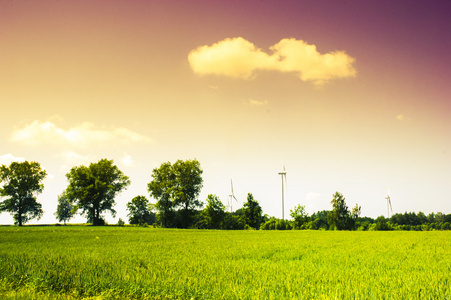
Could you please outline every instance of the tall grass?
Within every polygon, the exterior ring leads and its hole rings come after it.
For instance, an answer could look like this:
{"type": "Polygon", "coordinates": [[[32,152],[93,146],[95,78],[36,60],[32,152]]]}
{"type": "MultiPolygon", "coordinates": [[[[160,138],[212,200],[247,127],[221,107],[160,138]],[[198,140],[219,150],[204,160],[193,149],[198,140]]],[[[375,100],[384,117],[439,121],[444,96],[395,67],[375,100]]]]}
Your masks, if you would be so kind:
{"type": "Polygon", "coordinates": [[[17,295],[35,295],[37,299],[45,299],[51,295],[63,298],[77,298],[100,297],[104,299],[451,299],[451,232],[338,232],[316,231],[225,231],[183,230],[119,227],[63,227],[0,227],[0,296],[17,295]]]}

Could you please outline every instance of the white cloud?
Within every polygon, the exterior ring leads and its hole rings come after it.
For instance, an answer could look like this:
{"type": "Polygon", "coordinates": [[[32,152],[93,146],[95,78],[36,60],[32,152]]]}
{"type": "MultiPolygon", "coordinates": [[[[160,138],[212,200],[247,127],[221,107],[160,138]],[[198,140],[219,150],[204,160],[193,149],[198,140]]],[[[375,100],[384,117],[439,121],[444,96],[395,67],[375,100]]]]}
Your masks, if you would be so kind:
{"type": "Polygon", "coordinates": [[[312,213],[322,210],[325,210],[330,209],[328,201],[324,202],[322,199],[321,194],[316,192],[310,192],[305,196],[306,209],[312,213]]]}
{"type": "Polygon", "coordinates": [[[410,119],[402,114],[398,114],[400,115],[397,115],[396,119],[400,121],[405,121],[410,119]]]}
{"type": "Polygon", "coordinates": [[[9,165],[13,162],[21,162],[25,161],[25,158],[21,157],[16,157],[14,156],[10,153],[3,155],[0,156],[0,165],[9,165]]]}
{"type": "Polygon", "coordinates": [[[314,202],[318,200],[320,198],[321,194],[314,192],[309,192],[306,197],[306,201],[309,202],[314,202]]]}
{"type": "Polygon", "coordinates": [[[265,100],[257,100],[253,99],[249,99],[245,102],[248,104],[252,106],[265,106],[269,104],[269,101],[265,100]]]}
{"type": "Polygon", "coordinates": [[[342,51],[335,51],[324,54],[318,52],[315,45],[311,45],[301,40],[292,39],[283,39],[278,43],[270,47],[272,54],[267,54],[250,42],[241,37],[233,38],[228,38],[218,42],[210,46],[206,45],[191,51],[188,56],[188,60],[191,67],[194,72],[201,75],[210,74],[223,75],[231,77],[247,79],[251,78],[256,70],[270,70],[284,72],[294,72],[299,74],[299,78],[303,81],[310,81],[317,85],[320,85],[331,79],[338,78],[355,77],[356,71],[352,64],[356,60],[342,51]]]}
{"type": "Polygon", "coordinates": [[[134,165],[134,163],[132,159],[131,155],[126,154],[126,155],[123,156],[120,160],[120,161],[124,166],[128,166],[129,167],[134,165]]]}
{"type": "Polygon", "coordinates": [[[88,164],[94,160],[94,157],[90,155],[82,155],[73,151],[67,151],[60,154],[60,156],[64,159],[64,163],[61,166],[61,171],[65,171],[65,172],[69,170],[74,166],[84,165],[88,164]]]}
{"type": "Polygon", "coordinates": [[[125,128],[120,127],[104,128],[96,128],[93,123],[85,122],[67,130],[61,128],[49,121],[43,122],[36,120],[20,129],[15,130],[12,135],[11,140],[15,142],[20,142],[29,145],[56,144],[58,145],[65,144],[76,146],[84,147],[101,143],[117,143],[126,144],[144,142],[149,142],[150,138],[137,133],[125,128]]]}
{"type": "Polygon", "coordinates": [[[73,151],[66,151],[68,152],[64,152],[60,155],[65,159],[66,162],[71,163],[84,163],[91,160],[91,157],[87,155],[82,155],[77,153],[73,151]]]}

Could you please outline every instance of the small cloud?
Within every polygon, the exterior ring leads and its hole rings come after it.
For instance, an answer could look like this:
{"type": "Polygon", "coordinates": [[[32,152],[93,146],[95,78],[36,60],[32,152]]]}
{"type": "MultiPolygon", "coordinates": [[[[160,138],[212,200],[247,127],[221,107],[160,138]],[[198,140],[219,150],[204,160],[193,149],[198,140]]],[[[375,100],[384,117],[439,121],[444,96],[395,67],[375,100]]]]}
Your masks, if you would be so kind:
{"type": "Polygon", "coordinates": [[[338,78],[356,77],[356,71],[353,65],[355,59],[348,55],[343,51],[335,51],[323,54],[318,52],[316,46],[293,38],[287,39],[283,39],[278,43],[270,47],[272,54],[267,54],[250,42],[241,37],[235,38],[228,38],[218,42],[210,46],[206,45],[197,48],[189,53],[188,60],[193,72],[202,75],[210,74],[221,75],[236,78],[248,79],[252,78],[256,70],[262,70],[298,73],[299,78],[303,81],[313,82],[316,85],[321,85],[330,80],[338,78]]]}
{"type": "Polygon", "coordinates": [[[309,192],[306,196],[304,202],[305,200],[307,210],[311,211],[312,213],[318,211],[322,210],[329,209],[329,203],[327,200],[325,203],[322,199],[321,194],[316,192],[309,192]]]}
{"type": "Polygon", "coordinates": [[[314,202],[318,200],[320,198],[321,194],[314,192],[309,192],[306,197],[306,201],[309,202],[314,202]]]}
{"type": "Polygon", "coordinates": [[[214,85],[212,85],[208,86],[212,89],[216,90],[220,88],[219,87],[214,85]]]}
{"type": "Polygon", "coordinates": [[[14,156],[10,153],[3,155],[0,156],[0,165],[9,165],[13,162],[21,162],[25,161],[25,158],[21,157],[16,157],[14,156]]]}
{"type": "Polygon", "coordinates": [[[246,101],[246,103],[252,106],[265,106],[269,104],[269,101],[265,100],[261,101],[253,99],[250,99],[246,101]]]}
{"type": "Polygon", "coordinates": [[[408,121],[411,119],[407,117],[402,114],[398,114],[400,115],[397,115],[396,119],[400,121],[408,121]]]}
{"type": "Polygon", "coordinates": [[[60,128],[56,124],[49,121],[43,122],[36,120],[29,124],[24,126],[23,128],[15,130],[12,135],[11,140],[15,142],[19,142],[31,146],[35,145],[50,144],[56,145],[66,144],[84,147],[101,143],[119,143],[126,144],[152,141],[147,137],[125,128],[120,127],[102,128],[97,128],[94,124],[87,122],[81,124],[67,130],[60,128]]]}
{"type": "Polygon", "coordinates": [[[55,179],[55,175],[50,173],[48,174],[47,175],[45,179],[47,182],[53,181],[55,179]]]}
{"type": "Polygon", "coordinates": [[[131,155],[126,154],[126,155],[121,158],[120,161],[123,165],[129,167],[134,165],[134,163],[132,159],[131,155]]]}
{"type": "Polygon", "coordinates": [[[89,162],[93,161],[94,157],[87,155],[82,155],[77,153],[73,151],[68,151],[60,154],[60,156],[64,159],[64,163],[62,164],[60,169],[63,171],[66,171],[70,169],[74,166],[77,166],[89,163],[89,162]]]}
{"type": "Polygon", "coordinates": [[[66,162],[73,163],[79,162],[83,163],[90,160],[90,157],[86,155],[81,155],[73,151],[66,151],[68,152],[64,152],[60,155],[65,159],[66,162]]]}

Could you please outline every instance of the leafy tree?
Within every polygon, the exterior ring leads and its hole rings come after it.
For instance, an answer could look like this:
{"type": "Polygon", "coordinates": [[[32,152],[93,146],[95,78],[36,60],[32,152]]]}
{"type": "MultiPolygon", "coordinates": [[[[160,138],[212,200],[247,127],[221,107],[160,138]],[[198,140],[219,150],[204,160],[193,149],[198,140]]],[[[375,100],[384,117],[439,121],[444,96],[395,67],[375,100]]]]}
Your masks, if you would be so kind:
{"type": "Polygon", "coordinates": [[[129,211],[128,215],[130,224],[147,224],[151,225],[151,224],[155,223],[155,215],[152,211],[152,206],[149,201],[145,196],[135,196],[131,201],[127,203],[127,210],[129,211]]]}
{"type": "Polygon", "coordinates": [[[276,225],[277,219],[274,217],[272,217],[267,220],[261,223],[260,228],[260,230],[274,230],[276,229],[276,225]]]}
{"type": "Polygon", "coordinates": [[[350,213],[347,206],[346,207],[345,199],[341,193],[336,192],[333,196],[331,203],[333,207],[332,211],[328,215],[328,219],[329,227],[332,227],[338,230],[349,230],[353,229],[354,225],[354,221],[351,217],[350,213]]]}
{"type": "Polygon", "coordinates": [[[73,214],[73,206],[67,196],[65,191],[60,195],[58,197],[58,201],[57,210],[55,213],[56,218],[57,216],[58,222],[64,221],[65,226],[67,221],[72,218],[73,214]]]}
{"type": "Polygon", "coordinates": [[[298,205],[292,210],[290,210],[290,216],[293,218],[294,222],[294,228],[297,229],[301,229],[301,228],[303,224],[308,222],[309,219],[308,214],[305,209],[305,206],[298,205]]]}
{"type": "Polygon", "coordinates": [[[246,224],[251,227],[257,229],[259,229],[262,221],[262,209],[258,202],[256,201],[251,193],[248,193],[247,198],[247,202],[244,203],[243,208],[245,220],[246,224]]]}
{"type": "Polygon", "coordinates": [[[445,215],[443,213],[439,212],[435,214],[434,217],[434,222],[444,222],[445,219],[445,215]]]}
{"type": "Polygon", "coordinates": [[[360,207],[357,203],[354,208],[352,210],[351,217],[355,220],[359,218],[361,214],[361,205],[360,207]]]}
{"type": "Polygon", "coordinates": [[[327,230],[328,228],[328,215],[330,211],[324,210],[323,211],[319,211],[315,213],[312,214],[311,219],[314,220],[315,225],[317,228],[318,229],[323,229],[327,230]]]}
{"type": "Polygon", "coordinates": [[[0,189],[0,197],[7,197],[6,199],[0,202],[0,212],[5,211],[11,213],[13,216],[15,224],[21,226],[28,221],[35,218],[39,218],[43,215],[42,205],[37,202],[36,195],[42,192],[44,187],[42,183],[47,174],[45,170],[42,170],[40,164],[36,162],[31,162],[26,161],[22,162],[12,162],[9,167],[4,165],[0,166],[0,182],[4,184],[0,189]]]}
{"type": "Polygon", "coordinates": [[[203,211],[202,210],[202,215],[206,228],[213,229],[220,229],[224,227],[225,207],[221,201],[220,201],[219,197],[215,195],[209,194],[207,197],[207,205],[203,211]]]}
{"type": "Polygon", "coordinates": [[[374,228],[374,230],[378,230],[383,231],[392,230],[391,224],[389,223],[389,219],[388,219],[381,215],[376,220],[376,224],[374,228]]]}
{"type": "Polygon", "coordinates": [[[417,213],[417,217],[419,221],[419,224],[424,224],[428,222],[428,220],[424,213],[420,211],[420,212],[417,213]]]}
{"type": "Polygon", "coordinates": [[[117,166],[114,165],[112,160],[102,159],[96,163],[91,163],[88,167],[84,166],[74,167],[66,175],[69,182],[66,192],[67,197],[75,206],[75,210],[81,209],[83,215],[87,216],[88,222],[92,222],[95,225],[104,225],[104,220],[101,213],[109,210],[114,217],[116,212],[113,208],[115,204],[114,197],[131,183],[129,178],[122,173],[117,166]]]}
{"type": "Polygon", "coordinates": [[[239,215],[227,212],[226,212],[224,220],[224,229],[231,230],[243,230],[246,225],[246,223],[244,215],[239,215]]]}
{"type": "Polygon", "coordinates": [[[446,214],[448,215],[444,215],[443,220],[443,222],[447,222],[450,223],[451,221],[451,214],[446,214]]]}
{"type": "Polygon", "coordinates": [[[187,228],[191,226],[194,220],[196,213],[196,208],[202,207],[202,203],[197,198],[201,190],[203,181],[201,174],[203,172],[198,161],[196,159],[183,161],[178,159],[173,165],[169,162],[163,163],[159,168],[155,168],[152,173],[152,180],[148,185],[148,190],[152,197],[157,198],[156,208],[158,211],[158,217],[163,227],[179,227],[187,228]],[[180,209],[178,224],[176,218],[178,209],[180,209]]]}

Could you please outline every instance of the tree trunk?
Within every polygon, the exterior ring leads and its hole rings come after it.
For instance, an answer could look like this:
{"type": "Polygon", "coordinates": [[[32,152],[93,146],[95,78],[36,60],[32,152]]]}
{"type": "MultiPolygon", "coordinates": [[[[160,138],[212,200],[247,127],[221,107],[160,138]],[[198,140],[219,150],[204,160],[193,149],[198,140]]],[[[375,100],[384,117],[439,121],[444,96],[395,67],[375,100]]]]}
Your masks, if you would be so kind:
{"type": "Polygon", "coordinates": [[[19,197],[19,201],[18,216],[18,225],[21,226],[22,226],[22,201],[19,197]]]}

